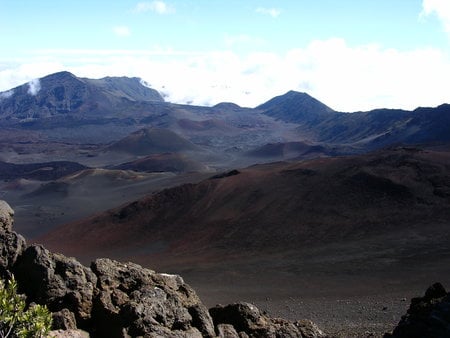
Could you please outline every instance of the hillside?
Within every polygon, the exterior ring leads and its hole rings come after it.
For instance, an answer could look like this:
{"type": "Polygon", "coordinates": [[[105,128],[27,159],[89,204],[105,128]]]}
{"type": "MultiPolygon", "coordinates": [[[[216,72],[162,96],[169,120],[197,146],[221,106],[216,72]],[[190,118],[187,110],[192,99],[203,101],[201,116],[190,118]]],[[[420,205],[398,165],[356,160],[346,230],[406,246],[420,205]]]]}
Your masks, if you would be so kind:
{"type": "Polygon", "coordinates": [[[450,157],[448,153],[403,149],[396,149],[357,157],[330,158],[294,163],[277,163],[250,167],[233,174],[209,179],[197,184],[188,184],[165,190],[143,199],[86,220],[64,226],[40,239],[49,247],[75,256],[110,255],[138,259],[142,262],[152,262],[157,256],[160,266],[192,264],[208,261],[213,262],[256,254],[262,257],[276,253],[295,255],[325,246],[361,242],[361,252],[366,241],[374,240],[380,248],[378,254],[386,250],[394,238],[407,238],[427,233],[425,240],[400,241],[396,261],[401,260],[420,246],[433,244],[423,258],[431,257],[432,253],[450,250],[442,237],[433,235],[449,225],[450,214],[447,206],[450,199],[450,157]]]}
{"type": "Polygon", "coordinates": [[[191,142],[172,131],[165,129],[149,128],[139,130],[116,142],[106,149],[110,151],[129,153],[135,155],[144,155],[174,152],[201,150],[191,142]]]}

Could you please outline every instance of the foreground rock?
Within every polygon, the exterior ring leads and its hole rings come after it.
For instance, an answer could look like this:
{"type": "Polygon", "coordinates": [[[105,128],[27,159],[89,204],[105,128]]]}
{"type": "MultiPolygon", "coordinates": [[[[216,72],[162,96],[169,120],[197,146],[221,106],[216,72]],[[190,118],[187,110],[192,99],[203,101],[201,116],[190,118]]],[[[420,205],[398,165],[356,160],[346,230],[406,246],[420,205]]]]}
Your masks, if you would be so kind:
{"type": "Polygon", "coordinates": [[[10,206],[4,201],[0,199],[0,278],[7,279],[11,277],[11,270],[18,258],[26,248],[26,243],[24,238],[12,231],[13,220],[14,212],[10,206]]]}
{"type": "Polygon", "coordinates": [[[450,337],[450,295],[439,282],[428,288],[424,296],[417,298],[413,298],[406,315],[404,315],[392,334],[386,334],[384,338],[441,338],[450,337]]]}
{"type": "Polygon", "coordinates": [[[186,284],[180,276],[174,275],[158,274],[153,271],[132,263],[123,264],[109,259],[99,259],[92,263],[92,269],[98,278],[93,315],[96,324],[95,332],[98,336],[107,337],[120,337],[124,333],[130,336],[193,337],[215,337],[214,328],[207,310],[201,303],[195,292],[186,284]]]}
{"type": "Polygon", "coordinates": [[[307,320],[292,322],[277,318],[273,318],[261,313],[257,307],[252,304],[246,303],[238,303],[225,306],[219,305],[211,309],[210,312],[220,337],[255,337],[294,337],[317,338],[326,336],[315,324],[307,320]]]}
{"type": "Polygon", "coordinates": [[[6,202],[0,200],[0,278],[7,279],[14,275],[18,283],[20,292],[25,294],[29,303],[33,302],[46,305],[53,314],[53,330],[50,337],[103,337],[114,338],[143,337],[192,338],[199,337],[239,337],[305,337],[309,338],[326,336],[312,322],[306,321],[290,322],[285,320],[271,318],[261,313],[253,304],[241,303],[216,307],[208,311],[192,288],[178,275],[161,274],[133,263],[122,263],[108,259],[98,259],[92,263],[90,267],[85,267],[75,259],[51,252],[39,245],[26,246],[24,238],[12,231],[13,211],[6,202]]]}

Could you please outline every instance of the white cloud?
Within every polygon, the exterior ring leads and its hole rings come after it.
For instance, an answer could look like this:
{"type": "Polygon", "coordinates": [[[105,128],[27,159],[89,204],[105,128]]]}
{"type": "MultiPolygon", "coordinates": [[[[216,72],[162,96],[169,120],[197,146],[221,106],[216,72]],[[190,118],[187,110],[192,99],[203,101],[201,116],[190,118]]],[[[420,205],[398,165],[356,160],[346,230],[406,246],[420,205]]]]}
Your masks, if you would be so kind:
{"type": "Polygon", "coordinates": [[[0,90],[7,90],[36,78],[61,70],[68,70],[78,76],[96,78],[107,76],[138,76],[167,96],[167,100],[172,102],[211,105],[224,101],[231,101],[243,106],[256,106],[277,95],[283,94],[289,90],[305,91],[331,107],[343,111],[367,110],[381,107],[413,109],[419,106],[436,106],[445,102],[450,103],[450,56],[441,49],[421,49],[406,51],[384,48],[378,45],[349,46],[344,39],[314,40],[306,46],[280,54],[270,52],[250,53],[244,56],[230,51],[200,52],[170,50],[63,50],[43,51],[36,53],[35,58],[21,65],[0,68],[0,90]],[[43,61],[44,56],[51,60],[43,61]]]}
{"type": "Polygon", "coordinates": [[[450,34],[450,0],[423,0],[422,5],[422,9],[421,16],[428,16],[434,14],[439,18],[442,23],[447,34],[450,34]]]}
{"type": "Polygon", "coordinates": [[[136,13],[143,13],[151,11],[156,13],[159,14],[167,14],[172,13],[175,11],[173,7],[165,3],[166,2],[155,0],[157,1],[147,2],[141,2],[136,5],[133,9],[132,11],[136,13]]]}
{"type": "Polygon", "coordinates": [[[258,7],[256,10],[256,12],[262,14],[271,16],[272,18],[276,18],[281,14],[281,10],[277,8],[270,8],[258,7]]]}
{"type": "Polygon", "coordinates": [[[125,26],[115,26],[113,29],[114,34],[119,37],[127,37],[131,35],[131,31],[129,27],[125,26]]]}
{"type": "Polygon", "coordinates": [[[40,80],[38,79],[32,79],[28,84],[29,87],[28,92],[29,94],[34,96],[40,91],[41,87],[40,80]]]}

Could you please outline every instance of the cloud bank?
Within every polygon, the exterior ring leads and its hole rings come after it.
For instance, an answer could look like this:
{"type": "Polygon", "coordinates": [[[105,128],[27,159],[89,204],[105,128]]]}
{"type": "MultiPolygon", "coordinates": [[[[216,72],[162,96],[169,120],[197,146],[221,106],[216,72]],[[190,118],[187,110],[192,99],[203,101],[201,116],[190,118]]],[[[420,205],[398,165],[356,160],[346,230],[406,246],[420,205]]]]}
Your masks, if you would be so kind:
{"type": "Polygon", "coordinates": [[[435,14],[438,17],[442,24],[446,33],[450,35],[450,1],[446,0],[423,0],[422,5],[423,10],[422,11],[421,16],[427,16],[435,14]]]}
{"type": "Polygon", "coordinates": [[[290,90],[306,92],[333,108],[342,111],[368,110],[382,107],[412,109],[421,106],[435,106],[450,101],[448,89],[450,85],[450,56],[443,50],[429,48],[405,51],[384,48],[375,44],[351,46],[343,39],[313,40],[307,46],[290,50],[282,54],[267,52],[255,52],[242,55],[229,50],[205,52],[188,52],[172,50],[60,50],[42,51],[27,62],[20,65],[0,68],[0,90],[7,90],[36,78],[58,71],[67,70],[78,76],[96,78],[107,76],[135,76],[141,78],[165,95],[168,102],[189,103],[200,105],[212,105],[225,101],[234,102],[242,106],[253,107],[290,90]],[[49,60],[41,60],[45,55],[49,60]]]}

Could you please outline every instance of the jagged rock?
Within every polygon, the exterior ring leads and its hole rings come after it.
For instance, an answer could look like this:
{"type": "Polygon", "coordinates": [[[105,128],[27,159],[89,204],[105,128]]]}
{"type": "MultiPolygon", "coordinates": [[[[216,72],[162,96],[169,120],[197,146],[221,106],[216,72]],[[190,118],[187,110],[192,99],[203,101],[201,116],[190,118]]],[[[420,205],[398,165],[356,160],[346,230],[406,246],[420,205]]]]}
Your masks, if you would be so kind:
{"type": "Polygon", "coordinates": [[[158,274],[153,271],[132,263],[123,264],[109,259],[98,259],[91,264],[92,271],[97,275],[98,281],[92,316],[93,321],[98,325],[96,335],[111,337],[126,337],[124,329],[127,335],[136,336],[155,337],[159,336],[168,337],[211,337],[215,335],[211,318],[194,291],[186,284],[180,276],[163,274],[158,274]]]}
{"type": "MultiPolygon", "coordinates": [[[[266,315],[261,313],[257,307],[252,304],[242,302],[240,303],[232,304],[225,306],[219,305],[210,309],[210,313],[217,328],[222,327],[221,325],[225,324],[232,325],[241,338],[247,336],[251,338],[294,337],[317,338],[326,336],[316,325],[309,321],[298,321],[293,323],[279,318],[271,318],[266,315]]],[[[219,337],[221,333],[219,330],[219,337]]],[[[231,337],[233,337],[231,332],[231,337]]]]}
{"type": "Polygon", "coordinates": [[[28,301],[32,301],[40,304],[45,304],[53,312],[59,311],[66,308],[74,313],[78,324],[90,319],[94,290],[96,283],[96,277],[89,268],[85,267],[73,258],[69,258],[59,254],[53,254],[40,245],[34,245],[27,248],[17,262],[14,268],[14,273],[19,285],[19,291],[23,292],[27,295],[28,301]]]}
{"type": "Polygon", "coordinates": [[[75,316],[72,312],[65,308],[60,311],[52,313],[52,329],[57,330],[66,330],[77,329],[76,321],[75,316]]]}
{"type": "Polygon", "coordinates": [[[238,334],[233,326],[229,324],[219,324],[217,327],[218,337],[221,338],[240,338],[238,334]]]}
{"type": "Polygon", "coordinates": [[[48,338],[90,338],[90,334],[86,332],[81,330],[74,330],[70,329],[72,330],[58,330],[50,331],[48,338]]]}
{"type": "Polygon", "coordinates": [[[13,266],[16,262],[19,256],[22,254],[26,247],[26,243],[24,238],[20,235],[14,232],[0,229],[0,277],[3,279],[9,279],[11,276],[11,270],[13,266]]]}
{"type": "Polygon", "coordinates": [[[8,231],[12,231],[13,220],[14,212],[13,210],[6,201],[2,200],[0,200],[0,229],[8,231]]]}
{"type": "Polygon", "coordinates": [[[406,315],[402,317],[399,323],[394,330],[392,334],[386,334],[384,338],[419,338],[423,337],[432,338],[439,338],[450,337],[450,294],[446,292],[444,287],[440,283],[436,283],[428,288],[424,296],[425,297],[413,298],[406,315]]]}

